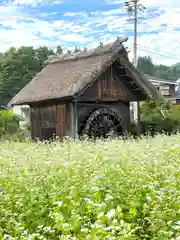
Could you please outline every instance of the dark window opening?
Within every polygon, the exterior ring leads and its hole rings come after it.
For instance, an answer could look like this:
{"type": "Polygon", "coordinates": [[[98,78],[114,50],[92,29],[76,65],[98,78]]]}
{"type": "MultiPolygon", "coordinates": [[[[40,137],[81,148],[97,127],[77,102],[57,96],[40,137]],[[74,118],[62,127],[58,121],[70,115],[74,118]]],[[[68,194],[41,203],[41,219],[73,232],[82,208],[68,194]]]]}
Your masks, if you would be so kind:
{"type": "Polygon", "coordinates": [[[41,138],[42,140],[46,140],[49,141],[54,139],[56,134],[56,127],[42,127],[41,130],[41,138]]]}

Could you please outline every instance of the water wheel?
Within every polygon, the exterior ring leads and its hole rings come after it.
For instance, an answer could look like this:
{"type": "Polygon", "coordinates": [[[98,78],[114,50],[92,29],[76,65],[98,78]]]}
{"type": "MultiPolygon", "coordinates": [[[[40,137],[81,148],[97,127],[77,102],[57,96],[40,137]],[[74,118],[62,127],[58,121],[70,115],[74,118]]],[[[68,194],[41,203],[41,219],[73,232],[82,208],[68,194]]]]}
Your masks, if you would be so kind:
{"type": "Polygon", "coordinates": [[[90,137],[99,138],[101,137],[106,138],[111,136],[116,137],[122,135],[123,131],[123,124],[122,119],[120,115],[109,108],[102,108],[93,112],[88,119],[85,124],[84,133],[90,137]]]}

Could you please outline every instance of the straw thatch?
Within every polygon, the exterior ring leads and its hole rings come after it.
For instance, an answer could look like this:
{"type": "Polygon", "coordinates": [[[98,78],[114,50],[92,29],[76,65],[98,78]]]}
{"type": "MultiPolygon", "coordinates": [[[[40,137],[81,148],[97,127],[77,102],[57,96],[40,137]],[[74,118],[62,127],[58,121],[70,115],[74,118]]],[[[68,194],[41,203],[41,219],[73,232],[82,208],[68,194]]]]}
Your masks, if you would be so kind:
{"type": "Polygon", "coordinates": [[[105,45],[101,45],[95,49],[90,50],[70,55],[66,54],[65,56],[56,56],[50,60],[41,72],[37,74],[33,80],[29,83],[14,97],[10,103],[11,105],[28,104],[41,101],[53,99],[59,99],[65,97],[70,97],[74,96],[84,89],[87,85],[96,79],[109,66],[118,58],[132,78],[141,88],[145,92],[149,98],[159,98],[160,96],[154,86],[149,82],[147,78],[136,69],[134,67],[129,61],[127,56],[127,52],[122,44],[127,39],[117,39],[116,41],[110,44],[105,45]]]}

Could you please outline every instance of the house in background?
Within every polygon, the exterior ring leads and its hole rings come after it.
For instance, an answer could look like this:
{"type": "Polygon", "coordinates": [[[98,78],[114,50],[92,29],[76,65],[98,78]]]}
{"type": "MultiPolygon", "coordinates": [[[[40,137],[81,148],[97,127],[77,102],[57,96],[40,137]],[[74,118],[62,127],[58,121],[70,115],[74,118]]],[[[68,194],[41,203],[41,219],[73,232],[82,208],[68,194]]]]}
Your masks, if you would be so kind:
{"type": "Polygon", "coordinates": [[[30,109],[29,105],[24,105],[20,106],[18,105],[14,105],[16,106],[12,106],[12,111],[16,114],[21,117],[21,121],[19,122],[21,130],[22,129],[27,125],[25,124],[28,124],[30,120],[30,109]]]}
{"type": "Polygon", "coordinates": [[[179,79],[175,82],[179,85],[177,85],[175,91],[176,102],[179,106],[180,104],[180,79],[179,79]]]}
{"type": "Polygon", "coordinates": [[[146,76],[149,80],[158,90],[165,99],[169,100],[174,104],[180,104],[180,93],[178,98],[178,96],[176,92],[176,89],[178,85],[178,82],[168,80],[160,78],[158,78],[154,76],[152,76],[145,74],[146,76]]]}
{"type": "Polygon", "coordinates": [[[51,138],[55,135],[61,138],[67,136],[75,138],[84,133],[91,137],[107,136],[112,134],[116,136],[130,130],[130,101],[142,101],[152,99],[161,99],[162,96],[144,74],[137,70],[129,60],[127,52],[122,43],[126,40],[118,39],[114,42],[106,45],[101,45],[94,49],[70,55],[66,55],[53,59],[45,66],[43,70],[14,97],[10,103],[12,105],[30,105],[31,111],[31,134],[33,139],[37,138],[44,140],[51,138]]]}

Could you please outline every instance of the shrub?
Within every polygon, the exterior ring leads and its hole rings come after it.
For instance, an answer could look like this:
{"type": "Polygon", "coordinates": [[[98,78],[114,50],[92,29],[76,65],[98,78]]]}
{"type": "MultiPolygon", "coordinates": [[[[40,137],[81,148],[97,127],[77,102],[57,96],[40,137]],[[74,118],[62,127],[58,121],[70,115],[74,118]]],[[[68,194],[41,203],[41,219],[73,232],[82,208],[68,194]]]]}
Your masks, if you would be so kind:
{"type": "Polygon", "coordinates": [[[180,109],[177,105],[173,105],[169,102],[148,101],[144,103],[143,103],[141,107],[141,123],[142,133],[149,133],[153,135],[156,133],[164,133],[168,134],[172,133],[179,132],[180,128],[180,109]]]}
{"type": "Polygon", "coordinates": [[[10,134],[14,134],[19,129],[19,125],[20,117],[13,113],[13,111],[9,110],[1,110],[0,113],[0,137],[2,137],[4,135],[10,134]]]}

